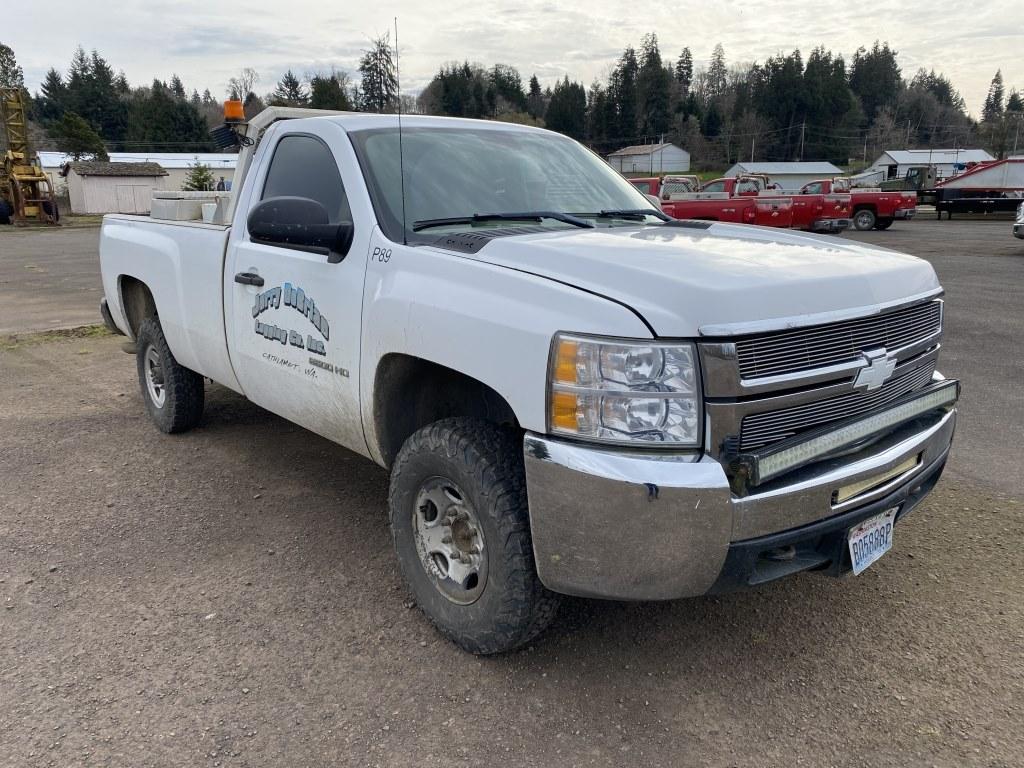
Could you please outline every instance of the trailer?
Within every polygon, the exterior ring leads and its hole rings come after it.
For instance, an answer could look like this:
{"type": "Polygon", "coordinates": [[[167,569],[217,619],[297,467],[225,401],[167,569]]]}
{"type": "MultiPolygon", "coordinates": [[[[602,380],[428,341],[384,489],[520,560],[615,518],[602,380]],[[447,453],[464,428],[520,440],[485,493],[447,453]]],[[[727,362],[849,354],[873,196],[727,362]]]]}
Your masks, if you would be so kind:
{"type": "Polygon", "coordinates": [[[937,218],[941,219],[943,211],[949,220],[954,213],[1014,213],[1024,198],[1024,156],[980,164],[959,175],[938,184],[933,191],[937,218]]]}

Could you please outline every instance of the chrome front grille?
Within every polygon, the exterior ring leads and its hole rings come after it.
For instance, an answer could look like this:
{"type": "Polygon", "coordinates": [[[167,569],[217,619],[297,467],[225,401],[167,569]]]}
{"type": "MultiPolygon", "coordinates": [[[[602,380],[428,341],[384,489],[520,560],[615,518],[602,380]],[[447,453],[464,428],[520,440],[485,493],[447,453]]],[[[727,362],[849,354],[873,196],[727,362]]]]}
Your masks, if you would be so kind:
{"type": "Polygon", "coordinates": [[[765,377],[796,373],[860,360],[862,351],[884,347],[891,352],[939,335],[942,322],[942,301],[935,300],[886,313],[818,326],[774,332],[739,341],[735,344],[740,376],[744,381],[765,377]]]}
{"type": "Polygon", "coordinates": [[[925,385],[931,381],[935,366],[933,361],[896,375],[877,390],[862,392],[855,391],[783,409],[746,415],[741,422],[739,445],[741,451],[753,450],[788,438],[802,432],[869,412],[925,385]]]}

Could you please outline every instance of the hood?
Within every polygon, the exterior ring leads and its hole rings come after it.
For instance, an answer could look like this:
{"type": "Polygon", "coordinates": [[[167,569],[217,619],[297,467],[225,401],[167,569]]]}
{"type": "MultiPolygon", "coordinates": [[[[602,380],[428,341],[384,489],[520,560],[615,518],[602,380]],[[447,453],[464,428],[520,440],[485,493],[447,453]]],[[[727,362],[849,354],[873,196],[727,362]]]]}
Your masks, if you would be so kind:
{"type": "Polygon", "coordinates": [[[477,252],[464,257],[536,274],[612,298],[635,309],[661,337],[691,337],[699,335],[701,327],[781,320],[812,314],[865,308],[900,301],[940,288],[930,263],[892,250],[844,241],[833,236],[817,236],[770,228],[716,223],[705,229],[650,226],[573,230],[495,237],[477,252]]]}

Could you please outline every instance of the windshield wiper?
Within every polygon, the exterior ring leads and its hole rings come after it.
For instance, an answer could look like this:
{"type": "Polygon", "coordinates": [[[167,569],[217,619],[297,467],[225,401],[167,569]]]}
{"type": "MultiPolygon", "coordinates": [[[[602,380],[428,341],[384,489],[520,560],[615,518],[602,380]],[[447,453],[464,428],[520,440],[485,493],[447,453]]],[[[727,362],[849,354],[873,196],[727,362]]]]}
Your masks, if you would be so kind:
{"type": "Polygon", "coordinates": [[[539,222],[545,219],[551,219],[582,228],[594,228],[594,224],[572,215],[555,211],[532,211],[528,212],[482,213],[476,213],[470,216],[419,220],[414,222],[412,228],[414,232],[434,227],[450,225],[469,224],[490,221],[535,221],[539,222]]]}
{"type": "Polygon", "coordinates": [[[592,216],[598,218],[615,218],[640,221],[647,216],[653,216],[663,221],[670,221],[672,218],[663,212],[653,208],[647,209],[605,209],[595,213],[586,213],[574,214],[580,216],[592,216]]]}

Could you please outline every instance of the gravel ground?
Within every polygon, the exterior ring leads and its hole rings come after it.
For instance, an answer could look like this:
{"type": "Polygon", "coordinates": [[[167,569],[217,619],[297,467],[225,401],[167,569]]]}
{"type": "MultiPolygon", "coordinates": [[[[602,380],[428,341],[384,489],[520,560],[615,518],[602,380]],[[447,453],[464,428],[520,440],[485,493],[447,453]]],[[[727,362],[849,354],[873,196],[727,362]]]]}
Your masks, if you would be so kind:
{"type": "Polygon", "coordinates": [[[98,305],[103,296],[98,257],[99,227],[24,228],[0,227],[0,311],[0,335],[66,328],[98,322],[98,305]]]}
{"type": "Polygon", "coordinates": [[[924,255],[934,262],[948,290],[948,335],[942,370],[965,381],[960,435],[947,474],[929,500],[897,528],[894,550],[860,577],[835,580],[809,574],[730,596],[646,605],[569,601],[553,630],[528,650],[488,660],[465,655],[438,637],[418,611],[408,606],[391,553],[385,510],[386,474],[374,465],[267,413],[222,388],[211,388],[204,424],[191,434],[160,435],[144,417],[132,362],[114,337],[35,339],[0,350],[0,766],[622,765],[806,766],[1018,766],[1024,763],[1024,496],[1019,490],[1020,384],[1024,251],[1004,223],[922,221],[856,237],[924,255]]]}

